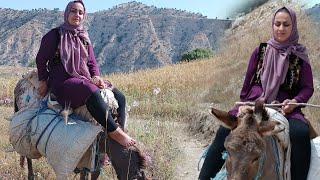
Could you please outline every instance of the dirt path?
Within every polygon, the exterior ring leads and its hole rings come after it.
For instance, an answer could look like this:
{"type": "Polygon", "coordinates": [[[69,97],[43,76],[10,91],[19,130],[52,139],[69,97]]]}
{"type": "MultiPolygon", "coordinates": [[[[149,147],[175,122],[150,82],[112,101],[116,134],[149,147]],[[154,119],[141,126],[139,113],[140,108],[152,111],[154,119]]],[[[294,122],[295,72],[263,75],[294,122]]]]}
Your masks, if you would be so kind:
{"type": "Polygon", "coordinates": [[[176,126],[179,126],[179,128],[176,128],[177,145],[182,152],[182,157],[180,162],[176,168],[176,174],[175,178],[178,179],[189,180],[193,180],[198,179],[198,173],[199,175],[198,166],[198,162],[200,158],[202,155],[204,149],[203,144],[194,137],[190,135],[187,126],[187,124],[183,123],[175,123],[176,126]]]}
{"type": "MultiPolygon", "coordinates": [[[[175,122],[166,121],[166,123],[170,123],[170,127],[173,127],[170,135],[174,140],[174,146],[179,149],[180,156],[178,156],[177,164],[174,168],[175,172],[173,176],[173,180],[194,180],[198,179],[199,172],[198,169],[198,163],[202,155],[205,148],[204,146],[205,144],[198,140],[197,137],[191,135],[188,123],[179,122],[173,121],[175,122]]],[[[136,123],[140,126],[147,123],[147,121],[139,119],[130,120],[136,123]]]]}

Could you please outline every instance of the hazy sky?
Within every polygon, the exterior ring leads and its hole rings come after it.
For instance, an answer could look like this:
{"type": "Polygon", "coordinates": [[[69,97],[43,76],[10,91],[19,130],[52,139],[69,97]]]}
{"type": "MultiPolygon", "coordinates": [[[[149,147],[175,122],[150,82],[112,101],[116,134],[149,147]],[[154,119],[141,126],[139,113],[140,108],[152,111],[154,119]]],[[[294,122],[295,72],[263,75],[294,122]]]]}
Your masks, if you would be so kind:
{"type": "MultiPolygon", "coordinates": [[[[141,2],[148,5],[153,5],[157,7],[174,8],[185,10],[192,12],[198,12],[210,18],[216,18],[214,17],[222,18],[226,18],[229,14],[228,10],[232,9],[248,1],[255,1],[253,0],[135,0],[141,2]]],[[[63,11],[65,7],[69,0],[0,0],[0,8],[24,9],[30,9],[45,8],[49,9],[58,8],[63,11]]],[[[116,5],[121,3],[130,2],[130,0],[84,0],[86,7],[89,12],[94,12],[100,10],[111,8],[116,5]]],[[[320,3],[320,0],[301,0],[307,2],[311,7],[315,4],[320,3]]]]}

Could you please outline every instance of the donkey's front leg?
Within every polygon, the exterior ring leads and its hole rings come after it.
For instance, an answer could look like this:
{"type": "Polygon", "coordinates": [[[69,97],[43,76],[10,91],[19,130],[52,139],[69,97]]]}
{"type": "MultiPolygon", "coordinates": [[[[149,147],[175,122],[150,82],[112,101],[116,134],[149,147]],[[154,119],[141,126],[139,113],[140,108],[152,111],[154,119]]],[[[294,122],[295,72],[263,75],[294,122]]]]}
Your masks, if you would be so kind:
{"type": "Polygon", "coordinates": [[[80,180],[88,180],[89,178],[89,173],[85,171],[81,171],[80,174],[80,180]]]}
{"type": "Polygon", "coordinates": [[[100,170],[98,170],[96,171],[91,173],[91,180],[97,180],[100,174],[100,170]]]}
{"type": "Polygon", "coordinates": [[[34,180],[35,177],[33,172],[32,163],[32,159],[28,158],[27,158],[28,172],[28,180],[34,180]]]}

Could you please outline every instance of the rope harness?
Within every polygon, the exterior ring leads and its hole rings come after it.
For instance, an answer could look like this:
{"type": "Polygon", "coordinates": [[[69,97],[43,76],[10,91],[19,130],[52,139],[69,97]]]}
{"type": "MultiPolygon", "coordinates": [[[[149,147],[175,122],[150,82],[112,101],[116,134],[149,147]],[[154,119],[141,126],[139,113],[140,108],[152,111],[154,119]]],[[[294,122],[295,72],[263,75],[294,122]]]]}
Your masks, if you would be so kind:
{"type": "MultiPolygon", "coordinates": [[[[52,127],[50,131],[49,133],[48,131],[48,137],[45,143],[45,153],[47,153],[47,145],[52,133],[53,132],[60,121],[64,121],[64,119],[61,115],[62,109],[58,111],[53,110],[47,107],[48,99],[46,99],[40,101],[40,107],[36,114],[34,115],[28,120],[26,133],[21,139],[26,136],[30,142],[31,144],[31,136],[35,135],[37,131],[39,123],[39,115],[49,115],[54,116],[41,132],[39,137],[36,142],[35,146],[38,150],[38,146],[43,136],[49,128],[50,127],[52,127]],[[34,131],[33,133],[31,127],[32,126],[32,122],[35,117],[36,119],[36,125],[34,131]],[[51,110],[48,113],[47,110],[51,110]]],[[[100,149],[99,144],[102,139],[106,137],[104,135],[100,134],[97,139],[96,144],[96,151],[95,164],[94,171],[99,170],[100,170],[102,166],[101,167],[102,163],[99,161],[102,159],[101,154],[105,153],[107,152],[100,152],[100,149]]],[[[78,173],[82,172],[86,174],[90,172],[90,170],[86,168],[80,169],[76,168],[73,172],[78,173]]],[[[68,116],[73,119],[78,119],[84,121],[86,121],[84,119],[79,116],[73,114],[68,116]]]]}
{"type": "Polygon", "coordinates": [[[266,156],[266,151],[264,151],[264,152],[260,158],[259,159],[259,166],[258,171],[254,179],[257,180],[259,180],[261,177],[263,172],[263,168],[265,164],[266,156]]]}

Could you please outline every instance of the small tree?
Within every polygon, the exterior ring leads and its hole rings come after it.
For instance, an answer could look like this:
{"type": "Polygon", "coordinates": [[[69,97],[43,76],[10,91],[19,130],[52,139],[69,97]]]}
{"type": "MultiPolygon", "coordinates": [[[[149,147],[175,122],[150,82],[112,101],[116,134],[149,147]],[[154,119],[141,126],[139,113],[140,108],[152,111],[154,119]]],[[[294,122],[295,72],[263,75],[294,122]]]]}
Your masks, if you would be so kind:
{"type": "Polygon", "coordinates": [[[213,51],[210,49],[204,49],[198,48],[194,50],[193,50],[182,55],[181,61],[186,61],[188,62],[192,60],[200,59],[209,58],[213,57],[213,51]]]}

